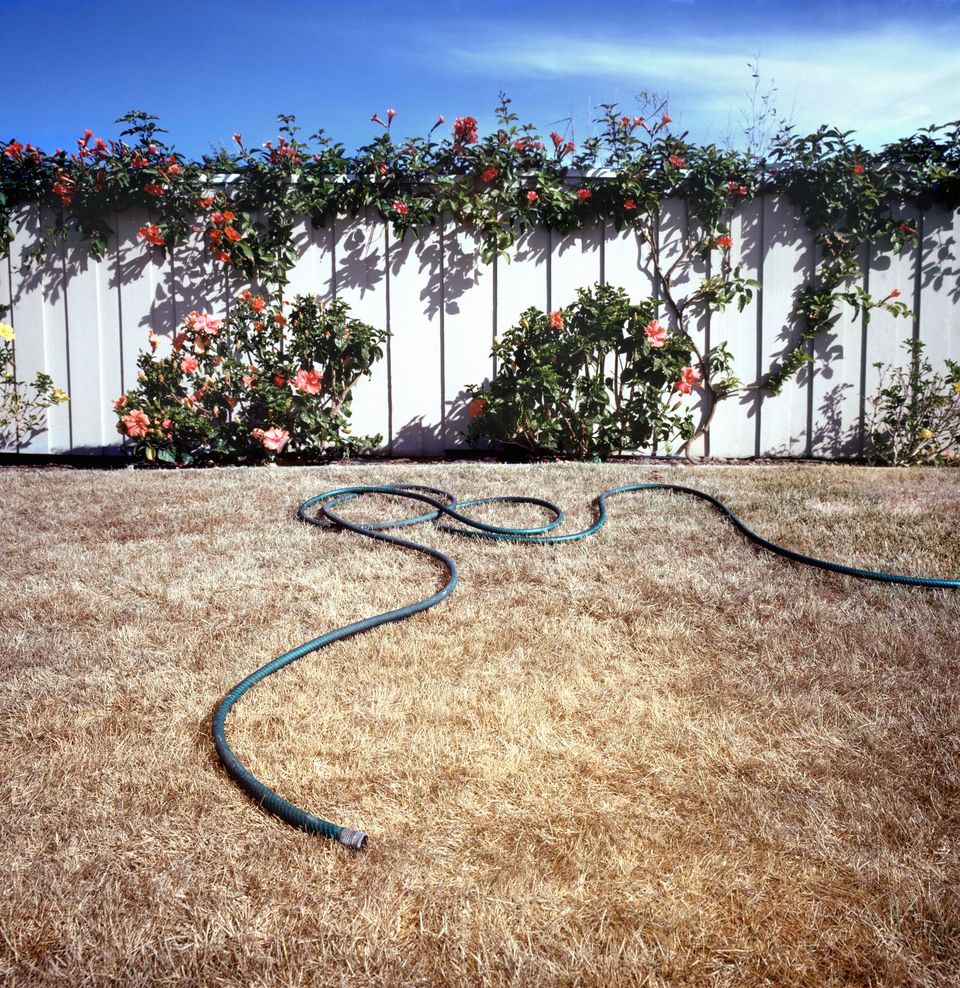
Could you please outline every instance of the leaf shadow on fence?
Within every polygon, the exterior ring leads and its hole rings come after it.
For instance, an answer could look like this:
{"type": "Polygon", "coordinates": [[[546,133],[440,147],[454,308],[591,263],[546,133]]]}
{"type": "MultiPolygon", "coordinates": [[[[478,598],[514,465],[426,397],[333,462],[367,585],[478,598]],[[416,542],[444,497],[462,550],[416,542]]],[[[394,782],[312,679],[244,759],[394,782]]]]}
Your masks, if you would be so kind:
{"type": "Polygon", "coordinates": [[[936,220],[939,216],[939,222],[934,222],[929,225],[925,224],[923,240],[920,246],[921,290],[930,288],[938,292],[943,290],[945,284],[953,286],[947,290],[948,297],[955,303],[960,301],[960,267],[957,256],[957,244],[953,226],[954,218],[953,214],[940,211],[931,217],[936,220]]]}
{"type": "MultiPolygon", "coordinates": [[[[860,423],[845,421],[843,411],[846,393],[856,387],[851,382],[840,382],[824,393],[817,408],[819,414],[814,417],[815,426],[811,431],[808,455],[831,458],[856,458],[862,454],[864,439],[860,423]]],[[[795,457],[797,448],[806,445],[806,433],[799,435],[791,435],[788,440],[764,450],[762,455],[773,457],[795,457]]]]}
{"type": "Polygon", "coordinates": [[[386,277],[386,267],[385,252],[380,250],[378,245],[372,245],[366,228],[358,223],[338,243],[337,248],[334,279],[337,293],[347,289],[353,289],[363,295],[376,289],[386,277]]]}

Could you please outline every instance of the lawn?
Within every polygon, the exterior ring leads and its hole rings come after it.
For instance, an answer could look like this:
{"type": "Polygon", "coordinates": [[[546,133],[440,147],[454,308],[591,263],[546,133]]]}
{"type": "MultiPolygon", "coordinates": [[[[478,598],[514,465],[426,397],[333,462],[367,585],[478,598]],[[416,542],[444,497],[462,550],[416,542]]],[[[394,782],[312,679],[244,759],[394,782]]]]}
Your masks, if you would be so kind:
{"type": "MultiPolygon", "coordinates": [[[[594,495],[617,484],[663,480],[697,486],[723,499],[759,533],[804,552],[852,564],[949,578],[960,573],[960,471],[884,471],[844,466],[394,465],[175,472],[0,469],[3,665],[0,687],[0,977],[6,984],[407,985],[954,985],[960,961],[960,592],[884,586],[804,568],[753,548],[704,503],[656,492],[613,499],[609,526],[591,540],[552,548],[467,541],[421,525],[418,537],[456,556],[462,582],[443,605],[302,659],[243,698],[227,724],[234,749],[264,781],[300,806],[371,836],[362,854],[289,828],[262,812],[221,771],[209,735],[214,705],[246,672],[325,630],[430,593],[443,577],[432,561],[381,543],[298,524],[294,509],[309,496],[346,483],[424,482],[471,496],[522,492],[560,501],[574,526],[586,523],[594,495]]],[[[485,512],[510,524],[537,517],[529,508],[485,512]]]]}

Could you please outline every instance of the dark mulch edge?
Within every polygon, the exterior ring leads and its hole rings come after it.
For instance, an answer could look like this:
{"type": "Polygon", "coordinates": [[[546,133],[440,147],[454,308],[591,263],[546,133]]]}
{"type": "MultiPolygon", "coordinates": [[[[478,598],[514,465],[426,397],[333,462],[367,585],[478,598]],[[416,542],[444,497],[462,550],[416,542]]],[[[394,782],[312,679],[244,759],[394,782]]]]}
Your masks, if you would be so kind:
{"type": "MultiPolygon", "coordinates": [[[[248,464],[220,463],[212,462],[182,466],[135,461],[127,455],[0,453],[0,469],[31,469],[44,468],[90,470],[175,470],[179,469],[202,470],[243,467],[249,468],[301,466],[363,466],[374,468],[389,464],[400,465],[476,463],[512,465],[539,464],[553,462],[587,462],[555,457],[527,458],[523,459],[494,456],[485,451],[452,450],[440,455],[413,457],[372,456],[312,461],[285,460],[279,457],[275,462],[263,461],[248,464]]],[[[607,458],[603,464],[631,464],[649,466],[677,465],[694,467],[699,465],[722,466],[837,465],[868,465],[865,461],[856,459],[795,457],[763,457],[735,458],[713,457],[697,458],[691,462],[683,456],[650,456],[637,455],[607,458]]]]}

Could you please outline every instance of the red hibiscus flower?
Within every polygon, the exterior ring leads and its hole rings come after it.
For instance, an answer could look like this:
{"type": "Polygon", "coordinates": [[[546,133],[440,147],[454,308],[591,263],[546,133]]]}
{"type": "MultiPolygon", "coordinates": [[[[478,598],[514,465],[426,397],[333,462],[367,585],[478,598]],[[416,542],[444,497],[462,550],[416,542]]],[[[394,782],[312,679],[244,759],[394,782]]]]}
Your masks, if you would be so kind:
{"type": "Polygon", "coordinates": [[[673,386],[682,394],[690,394],[694,385],[699,384],[701,379],[699,373],[693,368],[689,366],[683,369],[680,380],[673,386]]]}
{"type": "Polygon", "coordinates": [[[667,338],[667,329],[655,320],[651,320],[645,328],[645,332],[649,346],[652,348],[661,348],[666,344],[667,338]]]}
{"type": "Polygon", "coordinates": [[[528,203],[531,204],[535,203],[538,200],[539,196],[537,192],[533,190],[531,190],[526,193],[526,198],[528,203]]]}
{"type": "Polygon", "coordinates": [[[319,394],[322,384],[322,378],[319,372],[314,369],[300,369],[290,382],[294,388],[306,394],[314,395],[319,394]]]}
{"type": "Polygon", "coordinates": [[[562,310],[556,310],[549,313],[549,326],[553,329],[559,330],[563,328],[564,324],[564,318],[562,310]]]}
{"type": "Polygon", "coordinates": [[[722,235],[715,238],[715,245],[722,248],[730,248],[733,242],[731,236],[727,235],[722,235]]]}
{"type": "Polygon", "coordinates": [[[163,237],[157,224],[147,224],[138,229],[138,235],[154,246],[163,246],[165,242],[163,237]]]}
{"type": "Polygon", "coordinates": [[[145,436],[150,423],[148,416],[141,410],[137,409],[121,417],[121,421],[125,427],[127,435],[131,437],[136,437],[145,436]]]}
{"type": "Polygon", "coordinates": [[[478,139],[477,131],[478,123],[476,119],[471,116],[459,117],[455,119],[453,131],[458,144],[470,144],[477,143],[478,139]]]}
{"type": "Polygon", "coordinates": [[[686,160],[675,154],[671,154],[668,158],[669,163],[674,167],[679,169],[686,167],[686,160]]]}
{"type": "Polygon", "coordinates": [[[579,202],[584,202],[588,200],[592,197],[592,191],[589,189],[580,188],[577,193],[577,197],[579,202]]]}
{"type": "Polygon", "coordinates": [[[402,201],[398,200],[392,204],[392,208],[399,216],[406,216],[409,212],[409,206],[402,201]]]}
{"type": "Polygon", "coordinates": [[[280,452],[289,440],[289,433],[278,427],[273,427],[268,430],[256,429],[252,431],[251,435],[263,444],[266,449],[275,452],[280,452]]]}
{"type": "Polygon", "coordinates": [[[498,176],[499,172],[497,168],[493,166],[485,168],[480,177],[483,182],[490,182],[498,176]]]}
{"type": "Polygon", "coordinates": [[[623,206],[626,211],[635,211],[637,208],[637,204],[633,198],[628,198],[630,199],[625,200],[623,206]]]}
{"type": "Polygon", "coordinates": [[[475,418],[480,417],[484,413],[487,406],[486,400],[478,397],[473,399],[469,404],[468,411],[470,418],[475,418]]]}

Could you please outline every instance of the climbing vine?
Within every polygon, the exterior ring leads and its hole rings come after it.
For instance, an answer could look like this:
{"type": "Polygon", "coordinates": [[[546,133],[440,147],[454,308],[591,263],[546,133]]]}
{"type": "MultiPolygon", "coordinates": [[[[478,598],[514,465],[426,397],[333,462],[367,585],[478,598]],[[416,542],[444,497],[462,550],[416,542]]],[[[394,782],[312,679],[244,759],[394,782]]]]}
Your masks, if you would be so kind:
{"type": "Polygon", "coordinates": [[[810,359],[810,342],[834,326],[845,306],[868,317],[877,307],[899,317],[909,313],[897,290],[875,299],[858,284],[865,247],[875,243],[898,251],[918,241],[919,213],[935,204],[960,206],[960,121],[929,128],[872,153],[855,142],[850,134],[825,127],[805,137],[783,128],[763,154],[695,143],[673,129],[666,101],[649,101],[642,114],[626,113],[613,104],[603,104],[592,135],[578,144],[565,132],[541,136],[533,124],[521,124],[507,97],[501,96],[494,129],[483,134],[475,117],[438,118],[426,136],[397,137],[397,113],[391,109],[370,118],[377,135],[352,155],[321,130],[304,138],[293,116],[280,116],[277,138],[252,148],[236,133],[231,146],[192,162],[172,148],[154,116],[135,110],[119,120],[124,127],[115,141],[84,131],[73,150],[48,153],[14,138],[0,142],[0,250],[9,249],[16,210],[29,203],[48,207],[56,217],[54,232],[78,231],[102,257],[112,234],[108,220],[115,210],[130,206],[149,210],[150,220],[138,231],[147,248],[163,252],[199,233],[214,260],[281,292],[296,256],[294,228],[304,215],[319,228],[335,217],[375,209],[400,239],[428,228],[443,212],[478,235],[485,260],[508,251],[520,234],[539,226],[567,233],[600,223],[637,230],[649,253],[656,289],[656,316],[689,346],[707,403],[692,440],[707,430],[717,403],[741,385],[730,374],[730,354],[720,348],[706,354],[697,342],[696,327],[702,314],[734,304],[744,307],[757,287],[731,262],[731,219],[736,209],[762,192],[780,192],[796,205],[814,234],[818,260],[811,278],[797,295],[794,311],[800,336],[762,383],[774,393],[810,359]],[[665,254],[659,236],[659,216],[668,197],[680,195],[688,201],[688,235],[678,250],[665,254]]]}

